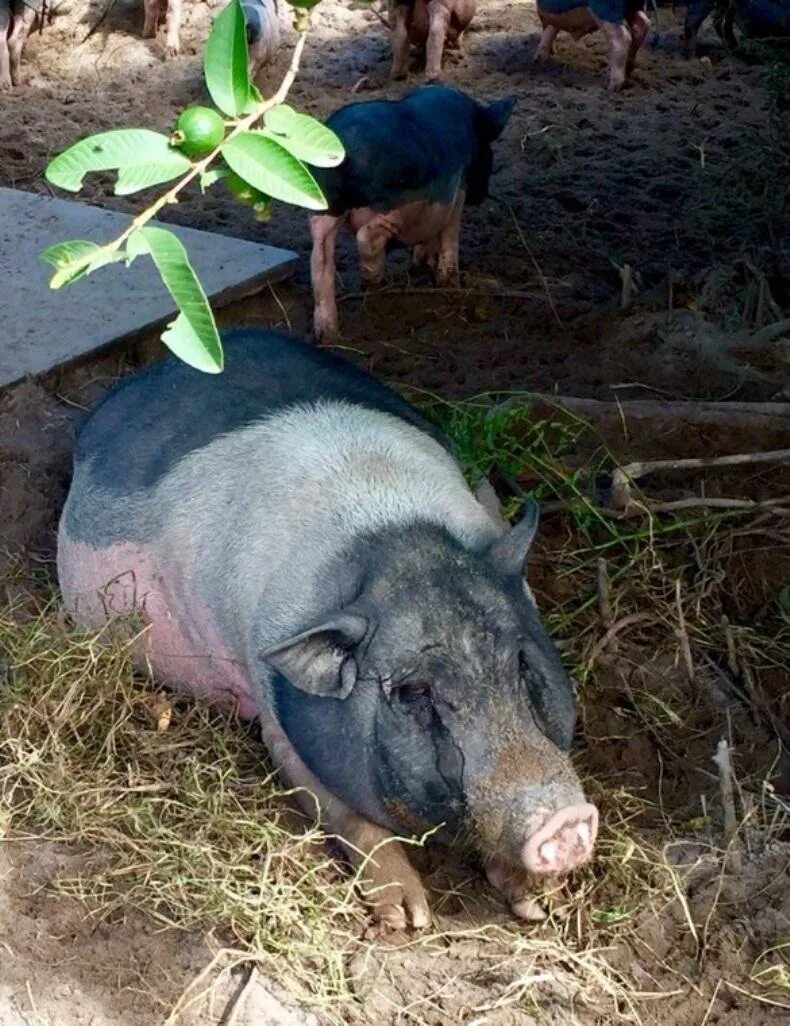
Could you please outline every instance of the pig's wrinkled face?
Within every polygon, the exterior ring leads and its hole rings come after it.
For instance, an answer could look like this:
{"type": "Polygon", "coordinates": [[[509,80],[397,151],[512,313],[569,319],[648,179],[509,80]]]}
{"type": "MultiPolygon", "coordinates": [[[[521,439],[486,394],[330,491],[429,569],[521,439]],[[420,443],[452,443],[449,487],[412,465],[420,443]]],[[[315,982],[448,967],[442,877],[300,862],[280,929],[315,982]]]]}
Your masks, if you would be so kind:
{"type": "MultiPolygon", "coordinates": [[[[281,674],[274,685],[277,710],[286,733],[309,768],[342,801],[382,825],[419,835],[438,826],[448,840],[460,831],[470,834],[483,852],[538,872],[562,872],[588,858],[598,824],[596,811],[586,803],[567,755],[573,735],[575,706],[571,685],[524,584],[517,529],[486,553],[468,553],[439,528],[425,526],[386,534],[374,540],[375,558],[368,564],[358,596],[329,621],[265,655],[281,674]]],[[[521,530],[528,545],[535,528],[521,530]]]]}

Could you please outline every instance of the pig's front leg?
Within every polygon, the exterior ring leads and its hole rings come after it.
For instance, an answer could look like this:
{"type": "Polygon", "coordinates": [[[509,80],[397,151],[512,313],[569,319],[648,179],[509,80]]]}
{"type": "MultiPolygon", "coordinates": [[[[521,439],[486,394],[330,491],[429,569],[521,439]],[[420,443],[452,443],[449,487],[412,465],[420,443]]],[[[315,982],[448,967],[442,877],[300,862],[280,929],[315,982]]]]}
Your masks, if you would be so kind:
{"type": "Polygon", "coordinates": [[[338,321],[335,297],[335,245],[338,232],[343,222],[343,218],[327,215],[318,214],[310,216],[310,228],[312,240],[311,265],[311,274],[314,302],[314,336],[317,341],[333,338],[337,334],[338,321]]]}
{"type": "Polygon", "coordinates": [[[384,276],[386,263],[386,245],[389,239],[397,233],[397,225],[392,221],[390,216],[384,214],[376,216],[357,231],[356,236],[362,281],[369,285],[375,285],[380,283],[384,276]]]}
{"type": "Polygon", "coordinates": [[[559,30],[555,25],[544,25],[541,37],[537,48],[533,57],[533,62],[540,62],[548,60],[552,54],[555,40],[559,30]]]}
{"type": "Polygon", "coordinates": [[[608,87],[609,91],[619,91],[625,83],[628,60],[632,45],[632,36],[630,28],[625,21],[615,23],[602,21],[601,26],[608,42],[609,56],[609,78],[608,87]]]}
{"type": "Polygon", "coordinates": [[[439,249],[437,267],[437,282],[441,285],[457,285],[459,276],[459,248],[461,219],[465,201],[465,190],[459,190],[455,197],[447,220],[439,238],[439,249]]]}
{"type": "Polygon", "coordinates": [[[391,77],[396,80],[405,78],[408,73],[410,46],[408,34],[408,20],[411,14],[409,6],[399,4],[393,8],[392,17],[392,60],[391,77]]]}
{"type": "Polygon", "coordinates": [[[345,805],[328,792],[303,762],[280,727],[271,721],[260,724],[264,742],[281,774],[292,787],[302,789],[297,793],[300,803],[310,815],[318,813],[325,828],[340,840],[354,868],[360,871],[360,887],[378,922],[386,929],[401,930],[410,925],[419,930],[430,924],[430,913],[424,889],[417,873],[411,865],[402,846],[389,831],[371,822],[345,805]]]}
{"type": "Polygon", "coordinates": [[[180,32],[182,13],[182,0],[168,0],[167,4],[166,27],[166,51],[167,55],[172,57],[178,55],[180,51],[180,32]]]}
{"type": "Polygon", "coordinates": [[[14,17],[12,29],[8,37],[8,53],[10,61],[10,72],[11,82],[17,87],[20,83],[20,70],[22,53],[27,39],[36,16],[36,10],[26,3],[21,14],[14,17]]]}
{"type": "Polygon", "coordinates": [[[522,920],[535,922],[544,920],[546,916],[534,896],[535,881],[526,871],[509,865],[497,858],[490,858],[486,865],[486,875],[492,886],[501,893],[514,915],[522,920]]]}
{"type": "Polygon", "coordinates": [[[430,82],[440,78],[443,52],[447,33],[451,18],[450,6],[443,0],[429,0],[428,6],[429,22],[429,29],[426,50],[426,79],[430,82]]]}

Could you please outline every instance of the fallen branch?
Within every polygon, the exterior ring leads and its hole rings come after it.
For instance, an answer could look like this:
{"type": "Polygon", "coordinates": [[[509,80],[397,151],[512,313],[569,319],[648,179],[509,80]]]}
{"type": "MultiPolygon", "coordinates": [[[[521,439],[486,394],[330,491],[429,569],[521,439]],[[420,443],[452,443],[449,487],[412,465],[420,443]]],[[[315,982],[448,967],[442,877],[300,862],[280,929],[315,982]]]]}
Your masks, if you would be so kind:
{"type": "MultiPolygon", "coordinates": [[[[667,471],[786,462],[790,465],[790,449],[729,455],[716,457],[686,458],[671,460],[637,461],[615,469],[612,475],[612,502],[615,507],[627,509],[631,501],[631,485],[635,480],[657,471],[667,471]]],[[[730,505],[734,502],[743,504],[747,507],[754,504],[752,500],[704,500],[718,505],[724,502],[730,505]]],[[[684,502],[698,500],[678,500],[684,502]]]]}

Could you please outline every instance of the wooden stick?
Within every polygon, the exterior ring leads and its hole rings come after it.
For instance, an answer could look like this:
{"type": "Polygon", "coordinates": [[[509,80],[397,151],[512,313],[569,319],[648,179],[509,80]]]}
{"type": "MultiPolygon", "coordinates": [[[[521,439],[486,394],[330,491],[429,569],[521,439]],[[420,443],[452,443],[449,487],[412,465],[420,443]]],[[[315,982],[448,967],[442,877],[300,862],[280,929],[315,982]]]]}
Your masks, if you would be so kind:
{"type": "Polygon", "coordinates": [[[790,462],[790,449],[735,454],[715,457],[685,458],[670,460],[636,461],[614,471],[614,478],[623,477],[634,480],[656,471],[734,466],[767,463],[790,462]]]}
{"type": "Polygon", "coordinates": [[[725,840],[727,844],[727,863],[732,872],[739,873],[742,867],[741,853],[737,835],[737,827],[733,791],[733,774],[730,750],[727,740],[721,739],[718,744],[713,760],[718,769],[724,817],[725,840]]]}
{"type": "Polygon", "coordinates": [[[689,639],[687,631],[685,617],[682,604],[681,591],[681,583],[678,578],[675,583],[675,592],[676,606],[678,618],[678,628],[677,632],[689,682],[693,683],[695,679],[695,668],[689,639]]]}

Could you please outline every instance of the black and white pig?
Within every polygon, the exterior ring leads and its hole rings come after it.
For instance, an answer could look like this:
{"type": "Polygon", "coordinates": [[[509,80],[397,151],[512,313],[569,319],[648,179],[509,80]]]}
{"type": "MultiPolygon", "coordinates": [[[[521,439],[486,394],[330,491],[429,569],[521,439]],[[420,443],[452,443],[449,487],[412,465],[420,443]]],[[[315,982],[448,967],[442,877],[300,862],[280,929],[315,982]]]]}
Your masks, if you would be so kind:
{"type": "Polygon", "coordinates": [[[460,50],[464,33],[473,19],[476,9],[476,0],[395,0],[390,9],[390,18],[392,37],[392,77],[398,80],[408,75],[410,50],[412,45],[426,52],[425,78],[429,81],[434,81],[440,78],[445,47],[460,50]]]}
{"type": "Polygon", "coordinates": [[[585,799],[568,755],[575,721],[574,692],[526,584],[523,569],[537,527],[534,508],[511,530],[469,490],[445,439],[400,397],[335,355],[274,332],[238,328],[223,335],[227,368],[218,378],[198,373],[172,357],[125,381],[93,412],[78,437],[73,480],[59,527],[58,572],[65,603],[79,622],[98,629],[115,615],[137,610],[138,660],[172,686],[215,699],[233,699],[244,717],[259,717],[264,741],[286,782],[314,795],[327,828],[345,840],[353,863],[371,856],[362,875],[364,891],[385,926],[428,924],[429,910],[420,878],[392,834],[418,835],[436,828],[444,841],[471,840],[486,860],[489,879],[502,890],[516,914],[527,914],[529,874],[562,874],[590,859],[599,815],[585,799]]]}
{"type": "Polygon", "coordinates": [[[492,143],[501,135],[515,105],[514,99],[503,99],[485,106],[459,90],[440,85],[428,85],[416,89],[398,101],[378,100],[350,104],[333,113],[325,124],[343,141],[346,157],[338,167],[313,169],[329,205],[326,213],[310,215],[312,243],[311,272],[314,300],[314,335],[317,340],[333,337],[338,328],[335,294],[335,247],[337,234],[344,225],[355,233],[363,282],[374,285],[383,279],[387,244],[394,241],[413,249],[414,265],[429,264],[441,284],[457,279],[461,215],[465,205],[479,205],[487,197],[492,165],[492,143]]]}
{"type": "Polygon", "coordinates": [[[0,92],[21,84],[20,69],[23,50],[29,34],[37,16],[41,15],[44,0],[0,0],[0,92]]]}

